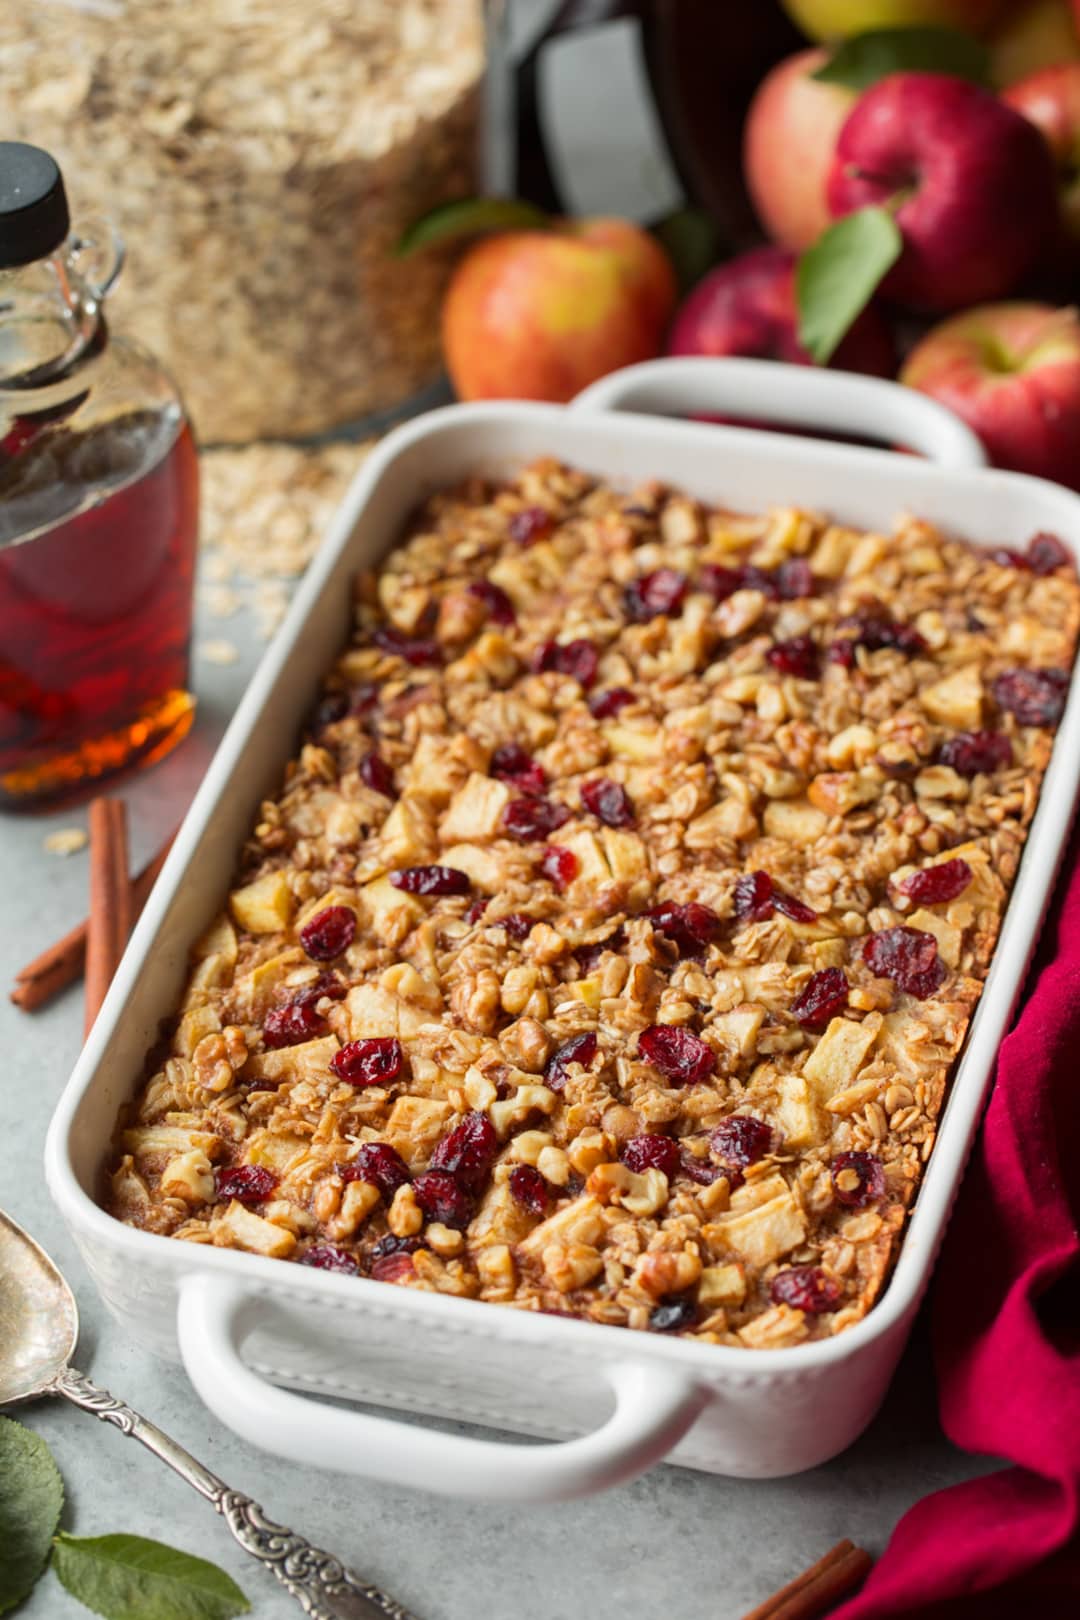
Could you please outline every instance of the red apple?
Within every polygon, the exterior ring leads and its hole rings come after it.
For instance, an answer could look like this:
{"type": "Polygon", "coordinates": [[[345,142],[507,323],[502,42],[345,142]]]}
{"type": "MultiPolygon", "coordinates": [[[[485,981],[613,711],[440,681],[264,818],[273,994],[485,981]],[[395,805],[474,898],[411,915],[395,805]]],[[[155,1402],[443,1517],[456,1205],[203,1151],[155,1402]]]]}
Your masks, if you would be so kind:
{"type": "MultiPolygon", "coordinates": [[[[667,353],[677,355],[744,356],[813,364],[810,356],[799,342],[794,276],[795,255],[774,246],[750,251],[710,272],[694,289],[679,310],[668,338],[667,353]]],[[[895,370],[895,353],[888,329],[876,308],[870,307],[859,317],[830,362],[835,368],[892,377],[895,370]]]]}
{"type": "Polygon", "coordinates": [[[653,236],[624,220],[598,218],[558,222],[553,229],[509,232],[482,240],[467,252],[455,270],[442,307],[442,340],[447,367],[460,399],[515,397],[565,402],[603,374],[658,354],[676,299],[675,276],[666,255],[653,236]]]}
{"type": "Polygon", "coordinates": [[[1080,319],[1074,309],[1020,302],[985,306],[957,315],[929,332],[910,355],[900,379],[951,408],[980,436],[994,465],[1034,474],[1080,489],[1080,319]]]}
{"type": "Polygon", "coordinates": [[[829,205],[834,217],[871,205],[893,208],[904,239],[902,255],[881,286],[887,295],[921,310],[943,311],[999,297],[1010,291],[1038,258],[1054,231],[1057,213],[1056,182],[1048,148],[1030,122],[986,90],[958,78],[930,73],[901,73],[884,78],[860,97],[840,132],[828,186],[829,205]]]}
{"type": "Polygon", "coordinates": [[[1061,216],[1066,232],[1076,250],[1080,253],[1080,62],[1070,62],[1036,72],[1005,91],[1002,98],[1039,128],[1047,141],[1057,167],[1061,216]]]}
{"type": "Polygon", "coordinates": [[[743,165],[748,189],[759,219],[767,234],[777,243],[797,251],[810,245],[830,222],[825,190],[838,133],[851,109],[854,93],[843,87],[813,80],[812,74],[829,58],[824,48],[800,52],[775,66],[761,83],[750,106],[744,130],[743,165]]]}
{"type": "Polygon", "coordinates": [[[885,28],[912,26],[950,27],[977,33],[994,20],[1009,0],[783,0],[784,6],[795,22],[813,39],[822,40],[885,28]]]}
{"type": "Polygon", "coordinates": [[[1076,22],[1070,0],[1022,0],[1013,5],[989,40],[991,81],[999,87],[1008,86],[1041,69],[1080,59],[1080,6],[1076,6],[1076,22]]]}

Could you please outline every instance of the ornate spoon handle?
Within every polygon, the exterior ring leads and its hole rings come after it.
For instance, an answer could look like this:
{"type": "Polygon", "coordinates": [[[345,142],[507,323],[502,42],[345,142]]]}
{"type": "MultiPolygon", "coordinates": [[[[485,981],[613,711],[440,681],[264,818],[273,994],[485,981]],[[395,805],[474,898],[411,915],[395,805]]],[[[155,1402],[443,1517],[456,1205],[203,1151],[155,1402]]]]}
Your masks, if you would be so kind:
{"type": "Polygon", "coordinates": [[[140,1441],[213,1504],[240,1545],[274,1574],[312,1620],[416,1620],[413,1616],[387,1594],[362,1581],[333,1556],[312,1546],[305,1538],[271,1521],[251,1498],[228,1487],[158,1427],[73,1368],[67,1367],[50,1382],[46,1392],[58,1395],[140,1441]]]}

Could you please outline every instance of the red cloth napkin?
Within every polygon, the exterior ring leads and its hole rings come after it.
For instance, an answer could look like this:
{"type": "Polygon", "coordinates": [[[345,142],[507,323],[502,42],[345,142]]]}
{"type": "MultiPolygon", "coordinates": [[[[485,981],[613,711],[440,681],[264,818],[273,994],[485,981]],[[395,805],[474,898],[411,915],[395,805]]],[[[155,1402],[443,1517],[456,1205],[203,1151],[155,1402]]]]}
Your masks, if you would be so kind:
{"type": "Polygon", "coordinates": [[[1077,839],[1047,925],[1019,1018],[1000,1049],[995,1088],[947,1235],[933,1295],[932,1322],[942,1428],[963,1449],[1005,1458],[1016,1466],[929,1496],[904,1515],[862,1592],[836,1612],[833,1620],[873,1620],[916,1615],[921,1620],[1056,1620],[1080,1616],[1080,1131],[1080,844],[1077,839]]]}

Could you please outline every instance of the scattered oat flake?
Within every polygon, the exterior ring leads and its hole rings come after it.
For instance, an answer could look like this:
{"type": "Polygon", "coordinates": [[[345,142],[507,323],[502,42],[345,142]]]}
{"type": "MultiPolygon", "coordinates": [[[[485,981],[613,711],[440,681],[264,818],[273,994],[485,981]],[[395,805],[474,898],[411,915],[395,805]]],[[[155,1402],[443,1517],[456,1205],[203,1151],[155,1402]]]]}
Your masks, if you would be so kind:
{"type": "Polygon", "coordinates": [[[204,597],[209,614],[216,618],[227,618],[233,616],[241,606],[242,597],[228,585],[219,585],[211,588],[205,592],[204,597]]]}
{"type": "Polygon", "coordinates": [[[238,650],[232,642],[224,639],[217,639],[203,642],[198,646],[198,653],[206,662],[217,665],[230,665],[236,662],[239,656],[238,650]]]}
{"type": "Polygon", "coordinates": [[[80,827],[68,827],[58,829],[46,835],[43,840],[43,848],[48,854],[65,857],[81,851],[88,844],[88,833],[80,827]]]}

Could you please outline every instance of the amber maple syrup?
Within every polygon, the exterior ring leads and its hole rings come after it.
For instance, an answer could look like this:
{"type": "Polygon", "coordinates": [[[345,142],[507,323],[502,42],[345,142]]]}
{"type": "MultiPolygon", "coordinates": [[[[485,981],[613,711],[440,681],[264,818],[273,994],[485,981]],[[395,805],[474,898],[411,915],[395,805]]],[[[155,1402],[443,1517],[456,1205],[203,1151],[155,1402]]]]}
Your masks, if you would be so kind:
{"type": "Polygon", "coordinates": [[[134,411],[80,431],[67,423],[14,418],[0,434],[0,804],[12,809],[71,791],[125,766],[157,759],[185,735],[193,720],[194,700],[187,688],[198,511],[197,457],[192,435],[180,411],[134,411]]]}

